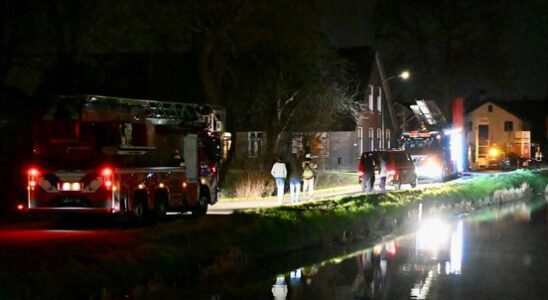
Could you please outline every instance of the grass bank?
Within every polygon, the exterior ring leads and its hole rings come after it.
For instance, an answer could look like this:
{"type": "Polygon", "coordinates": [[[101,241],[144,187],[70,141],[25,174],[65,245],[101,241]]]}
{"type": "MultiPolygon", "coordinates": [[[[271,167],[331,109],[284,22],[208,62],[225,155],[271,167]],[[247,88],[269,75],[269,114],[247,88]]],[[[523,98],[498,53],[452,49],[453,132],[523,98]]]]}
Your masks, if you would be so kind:
{"type": "Polygon", "coordinates": [[[51,298],[108,299],[124,297],[139,298],[140,293],[166,287],[184,288],[184,284],[240,272],[256,262],[299,249],[336,243],[343,243],[354,239],[371,238],[380,231],[390,231],[396,220],[416,207],[417,201],[422,201],[425,207],[447,207],[462,208],[463,201],[481,200],[491,196],[498,190],[519,187],[525,182],[535,190],[543,192],[548,182],[548,176],[524,171],[483,177],[466,182],[421,190],[407,190],[384,194],[366,195],[306,203],[299,205],[247,211],[233,215],[208,217],[200,219],[179,220],[149,228],[133,230],[131,237],[121,241],[89,241],[80,244],[60,245],[27,249],[17,249],[18,253],[5,251],[0,261],[4,265],[0,272],[0,298],[10,299],[51,298]],[[25,254],[35,258],[39,252],[41,259],[24,260],[18,258],[25,254]],[[32,283],[32,289],[26,288],[32,283]]]}

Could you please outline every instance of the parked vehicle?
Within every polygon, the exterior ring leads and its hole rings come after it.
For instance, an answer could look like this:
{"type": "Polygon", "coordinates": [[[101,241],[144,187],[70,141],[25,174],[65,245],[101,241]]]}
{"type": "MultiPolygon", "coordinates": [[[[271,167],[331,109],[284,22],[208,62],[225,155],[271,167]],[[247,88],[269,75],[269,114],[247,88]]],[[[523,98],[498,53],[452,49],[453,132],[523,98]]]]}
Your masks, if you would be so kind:
{"type": "Polygon", "coordinates": [[[170,211],[184,212],[189,211],[198,216],[206,214],[208,205],[216,203],[219,190],[219,171],[221,155],[219,136],[223,127],[221,121],[222,111],[217,107],[205,105],[87,95],[83,96],[62,96],[54,98],[36,121],[35,134],[34,159],[26,171],[28,196],[26,207],[29,211],[66,214],[89,213],[132,216],[138,219],[163,218],[170,211]]]}
{"type": "Polygon", "coordinates": [[[516,169],[521,168],[524,166],[524,161],[518,154],[511,152],[503,158],[500,164],[503,170],[512,170],[516,169]]]}
{"type": "Polygon", "coordinates": [[[387,184],[392,185],[397,189],[400,189],[402,184],[410,184],[412,188],[415,188],[417,184],[417,175],[414,162],[408,153],[403,150],[385,150],[383,151],[375,151],[371,152],[375,160],[377,167],[376,173],[377,179],[379,171],[378,168],[379,164],[378,162],[381,156],[385,158],[387,166],[387,184]]]}

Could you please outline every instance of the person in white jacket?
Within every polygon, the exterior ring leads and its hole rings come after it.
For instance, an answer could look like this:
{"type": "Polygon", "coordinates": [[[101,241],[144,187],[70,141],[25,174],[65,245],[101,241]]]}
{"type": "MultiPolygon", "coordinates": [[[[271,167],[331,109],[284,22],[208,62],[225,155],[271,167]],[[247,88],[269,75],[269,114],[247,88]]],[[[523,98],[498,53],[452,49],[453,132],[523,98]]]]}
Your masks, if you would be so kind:
{"type": "Polygon", "coordinates": [[[275,178],[276,182],[277,190],[277,198],[278,204],[282,204],[283,202],[283,198],[285,185],[285,181],[287,174],[287,170],[286,165],[283,161],[282,157],[280,155],[277,160],[273,165],[271,171],[271,175],[275,178]]]}

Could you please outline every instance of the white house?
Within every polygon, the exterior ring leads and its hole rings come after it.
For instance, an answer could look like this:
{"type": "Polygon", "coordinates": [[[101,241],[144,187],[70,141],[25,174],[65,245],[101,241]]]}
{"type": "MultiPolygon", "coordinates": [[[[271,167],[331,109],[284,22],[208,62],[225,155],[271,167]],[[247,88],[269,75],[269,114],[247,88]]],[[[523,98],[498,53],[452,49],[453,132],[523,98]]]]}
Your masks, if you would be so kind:
{"type": "Polygon", "coordinates": [[[492,101],[487,101],[471,109],[465,114],[466,134],[466,138],[468,146],[468,160],[471,168],[482,168],[487,167],[491,164],[499,162],[503,156],[511,153],[515,153],[523,157],[530,157],[530,131],[525,131],[524,122],[521,118],[504,108],[504,103],[492,101]]]}

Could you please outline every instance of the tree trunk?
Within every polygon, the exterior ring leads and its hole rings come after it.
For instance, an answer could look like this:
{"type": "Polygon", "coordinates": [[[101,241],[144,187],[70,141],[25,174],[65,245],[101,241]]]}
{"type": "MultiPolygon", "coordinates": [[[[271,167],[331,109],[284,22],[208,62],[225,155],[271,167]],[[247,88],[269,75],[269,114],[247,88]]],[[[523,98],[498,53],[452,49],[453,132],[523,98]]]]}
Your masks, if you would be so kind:
{"type": "Polygon", "coordinates": [[[196,53],[198,65],[198,71],[202,84],[203,93],[206,103],[217,105],[221,103],[220,88],[222,85],[222,75],[224,67],[224,57],[220,54],[218,49],[219,45],[218,39],[220,38],[219,34],[215,32],[208,32],[201,36],[195,38],[198,42],[196,53]]]}

